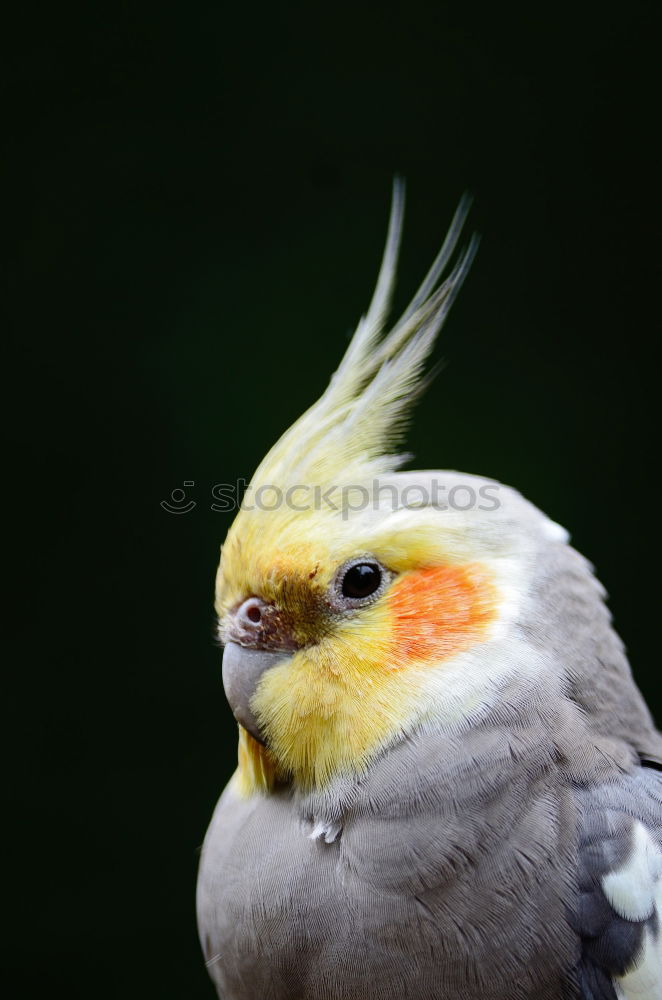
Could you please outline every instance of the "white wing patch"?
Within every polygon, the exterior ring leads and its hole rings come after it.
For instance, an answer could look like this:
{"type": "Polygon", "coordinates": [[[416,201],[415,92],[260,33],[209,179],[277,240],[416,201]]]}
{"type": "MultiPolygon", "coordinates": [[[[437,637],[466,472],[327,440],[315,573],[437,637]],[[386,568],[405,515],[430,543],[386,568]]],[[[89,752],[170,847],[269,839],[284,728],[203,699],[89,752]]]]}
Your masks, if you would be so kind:
{"type": "Polygon", "coordinates": [[[641,947],[631,969],[623,976],[615,980],[614,985],[619,1000],[659,1000],[662,996],[662,935],[659,923],[662,918],[662,853],[642,823],[637,821],[634,825],[632,849],[627,860],[620,868],[604,877],[602,884],[605,895],[615,912],[625,919],[638,922],[656,918],[651,925],[646,926],[641,947]]]}
{"type": "Polygon", "coordinates": [[[662,873],[662,855],[646,829],[638,820],[634,825],[632,850],[628,859],[622,867],[604,877],[603,882],[603,890],[613,909],[624,919],[638,922],[649,919],[653,915],[656,901],[656,895],[660,890],[659,880],[662,873]]]}

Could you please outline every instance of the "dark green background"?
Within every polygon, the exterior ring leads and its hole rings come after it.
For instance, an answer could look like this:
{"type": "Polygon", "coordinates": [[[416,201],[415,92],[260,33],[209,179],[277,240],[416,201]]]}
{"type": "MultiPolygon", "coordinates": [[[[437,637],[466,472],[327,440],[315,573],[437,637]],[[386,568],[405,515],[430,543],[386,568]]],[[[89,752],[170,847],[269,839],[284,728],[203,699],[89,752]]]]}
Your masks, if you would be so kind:
{"type": "Polygon", "coordinates": [[[213,643],[212,578],[229,516],[210,511],[212,484],[247,477],[275,437],[321,392],[371,292],[384,236],[392,176],[397,170],[408,182],[408,209],[399,303],[404,303],[435,253],[459,196],[467,188],[476,196],[471,225],[483,235],[480,253],[438,348],[449,364],[419,407],[409,441],[420,467],[455,467],[510,482],[572,531],[576,545],[596,563],[646,696],[662,709],[658,675],[658,496],[649,478],[658,461],[659,363],[654,359],[660,296],[655,284],[661,239],[655,135],[659,128],[658,46],[653,4],[520,5],[414,2],[402,4],[255,5],[124,3],[24,8],[4,40],[9,83],[2,133],[11,262],[6,272],[12,357],[5,370],[5,463],[10,584],[26,614],[9,614],[5,671],[19,686],[9,701],[10,722],[17,722],[7,753],[14,845],[4,859],[17,894],[5,974],[19,977],[12,996],[49,996],[60,986],[69,998],[212,998],[194,930],[196,856],[216,797],[234,767],[235,731],[220,685],[220,653],[213,643]],[[187,478],[197,507],[185,516],[168,515],[158,505],[187,478]]]}

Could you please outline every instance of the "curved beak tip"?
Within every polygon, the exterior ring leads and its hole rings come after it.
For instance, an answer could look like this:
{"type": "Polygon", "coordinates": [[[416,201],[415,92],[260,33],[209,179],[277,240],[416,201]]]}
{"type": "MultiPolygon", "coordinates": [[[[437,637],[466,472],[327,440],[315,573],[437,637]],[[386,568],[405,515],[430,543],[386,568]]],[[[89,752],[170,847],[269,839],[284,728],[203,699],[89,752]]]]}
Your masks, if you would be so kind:
{"type": "Polygon", "coordinates": [[[225,693],[232,712],[239,723],[260,743],[265,743],[250,704],[262,676],[266,671],[288,659],[290,654],[280,651],[275,652],[245,647],[233,642],[228,642],[224,648],[222,667],[222,676],[225,693]]]}

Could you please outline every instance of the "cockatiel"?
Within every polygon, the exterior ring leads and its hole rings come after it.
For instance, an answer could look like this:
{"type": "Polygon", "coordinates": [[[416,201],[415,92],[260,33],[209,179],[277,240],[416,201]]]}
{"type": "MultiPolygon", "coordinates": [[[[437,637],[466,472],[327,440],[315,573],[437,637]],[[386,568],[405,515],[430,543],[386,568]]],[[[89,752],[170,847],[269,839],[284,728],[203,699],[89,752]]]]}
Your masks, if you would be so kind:
{"type": "Polygon", "coordinates": [[[281,438],[261,463],[222,549],[216,593],[226,695],[239,725],[239,766],[218,804],[202,850],[198,889],[199,929],[209,970],[222,1000],[656,1000],[662,997],[662,741],[634,681],[591,567],[568,543],[567,533],[509,487],[457,472],[403,472],[392,450],[421,381],[426,359],[473,257],[473,240],[443,281],[458,242],[467,207],[460,207],[441,251],[411,304],[387,335],[384,331],[395,275],[403,212],[403,189],[396,183],[386,246],[374,297],[325,393],[281,438]]]}

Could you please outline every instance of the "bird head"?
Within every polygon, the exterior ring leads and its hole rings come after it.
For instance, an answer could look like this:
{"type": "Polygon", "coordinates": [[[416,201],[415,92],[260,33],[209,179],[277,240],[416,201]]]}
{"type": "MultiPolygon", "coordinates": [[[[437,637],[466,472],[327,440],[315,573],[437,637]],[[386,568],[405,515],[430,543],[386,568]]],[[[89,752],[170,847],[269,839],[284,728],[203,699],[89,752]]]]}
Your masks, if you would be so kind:
{"type": "Polygon", "coordinates": [[[240,729],[238,785],[246,794],[284,780],[305,788],[321,788],[337,775],[361,773],[375,756],[417,728],[434,725],[458,732],[495,702],[515,669],[537,670],[535,655],[520,656],[521,637],[511,625],[527,598],[538,555],[548,545],[565,543],[566,533],[516,493],[488,480],[452,472],[403,473],[397,448],[409,407],[425,381],[424,368],[436,336],[467,273],[476,248],[475,238],[456,254],[468,205],[461,203],[442,248],[412,302],[389,332],[384,332],[394,283],[403,212],[403,190],[396,182],[385,249],[373,299],[325,393],[277,442],[257,469],[222,549],[215,594],[220,636],[225,646],[223,668],[225,690],[240,729]]]}

